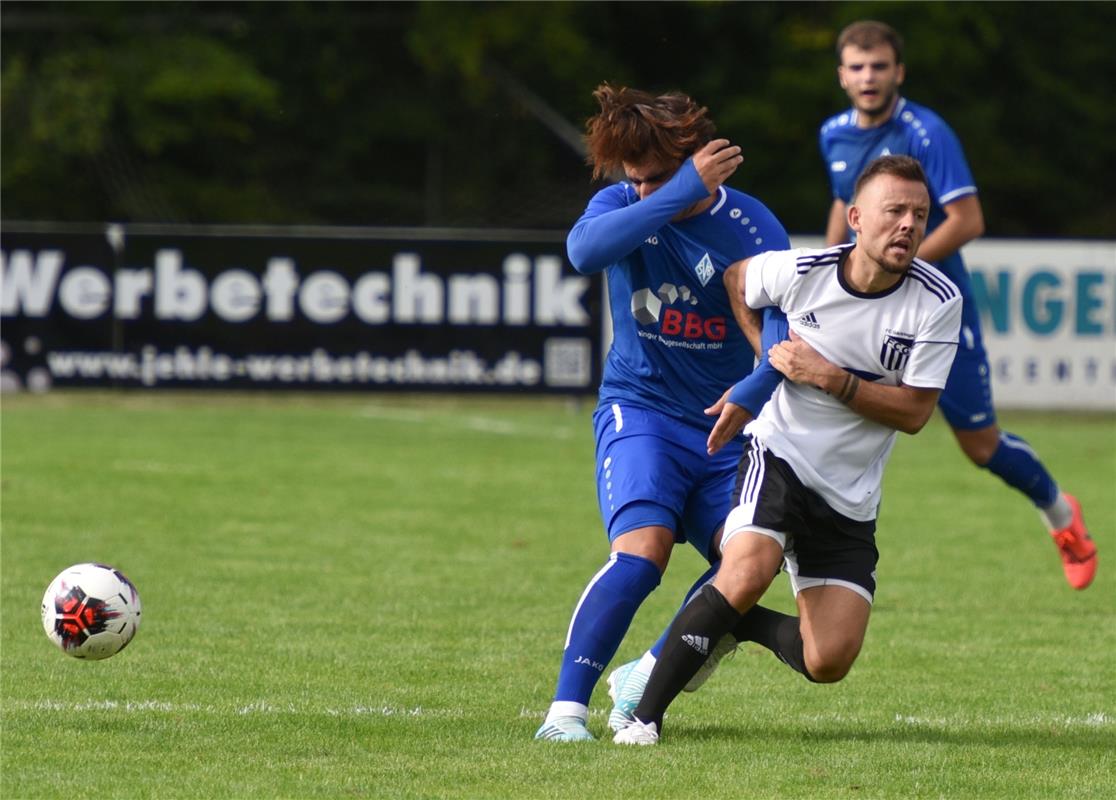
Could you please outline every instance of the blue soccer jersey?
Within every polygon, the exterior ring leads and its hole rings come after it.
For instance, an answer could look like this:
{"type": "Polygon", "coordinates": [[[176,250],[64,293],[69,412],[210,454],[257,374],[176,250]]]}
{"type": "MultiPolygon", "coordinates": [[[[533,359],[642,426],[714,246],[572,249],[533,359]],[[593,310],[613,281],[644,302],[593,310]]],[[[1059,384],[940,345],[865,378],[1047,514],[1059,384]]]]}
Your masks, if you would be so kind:
{"type": "MultiPolygon", "coordinates": [[[[857,177],[871,161],[883,155],[910,155],[921,163],[930,187],[931,205],[927,231],[932,233],[946,217],[944,207],[954,201],[977,193],[977,189],[957,136],[939,116],[925,107],[900,98],[890,119],[877,127],[857,128],[857,112],[853,108],[830,118],[822,125],[819,136],[821,152],[829,175],[833,197],[849,204],[857,177]]],[[[992,424],[995,420],[987,358],[982,339],[979,312],[972,293],[971,283],[960,252],[956,252],[935,263],[959,288],[962,298],[962,336],[950,379],[938,402],[952,427],[960,429],[974,429],[992,424]]]]}
{"type": "MultiPolygon", "coordinates": [[[[787,249],[790,241],[782,225],[764,205],[749,195],[720,186],[711,207],[696,215],[673,222],[680,212],[709,195],[691,161],[687,160],[672,179],[642,201],[628,183],[613,184],[597,193],[568,235],[568,251],[572,265],[583,275],[606,271],[614,337],[606,360],[600,394],[601,407],[619,403],[651,409],[709,431],[716,420],[702,413],[728,388],[753,370],[754,353],[734,318],[723,280],[724,270],[734,262],[766,251],[787,249]]],[[[773,379],[766,391],[768,397],[781,376],[765,363],[773,379]]],[[[751,411],[757,414],[766,396],[751,411]]]]}
{"type": "MultiPolygon", "coordinates": [[[[869,128],[857,128],[857,112],[853,108],[829,118],[820,129],[820,148],[829,176],[833,197],[850,204],[856,179],[871,161],[883,155],[908,155],[920,161],[928,179],[932,201],[927,231],[932,232],[945,218],[944,206],[958,199],[978,192],[959,141],[950,127],[933,111],[900,97],[891,118],[881,125],[869,128]]],[[[936,265],[962,288],[963,295],[968,294],[968,282],[960,253],[955,253],[936,265]]]]}

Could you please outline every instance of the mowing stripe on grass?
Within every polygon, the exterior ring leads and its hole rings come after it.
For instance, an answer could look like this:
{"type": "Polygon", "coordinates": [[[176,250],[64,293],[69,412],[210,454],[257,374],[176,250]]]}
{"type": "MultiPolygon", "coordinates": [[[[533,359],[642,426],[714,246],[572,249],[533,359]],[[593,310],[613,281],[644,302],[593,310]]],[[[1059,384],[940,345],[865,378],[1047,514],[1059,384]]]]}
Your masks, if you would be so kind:
{"type": "Polygon", "coordinates": [[[423,411],[378,407],[367,407],[356,415],[363,418],[419,424],[428,426],[435,422],[441,422],[459,429],[508,436],[533,436],[552,439],[569,439],[572,435],[569,429],[552,427],[544,429],[517,424],[501,418],[473,415],[464,416],[448,415],[440,418],[427,410],[423,411]]]}
{"type": "MultiPolygon", "coordinates": [[[[952,717],[922,717],[910,715],[895,714],[892,721],[903,726],[945,729],[980,727],[998,728],[1041,727],[1056,727],[1073,728],[1077,727],[1098,728],[1116,726],[1116,717],[1106,712],[1094,712],[1081,716],[1058,714],[1032,714],[1028,715],[986,716],[959,715],[952,717]]],[[[868,722],[866,718],[848,714],[835,713],[831,714],[793,714],[796,723],[807,724],[834,723],[849,726],[851,730],[868,722]]],[[[546,709],[533,709],[521,708],[519,718],[542,718],[546,713],[546,709]]],[[[607,717],[609,711],[605,709],[590,709],[589,717],[607,717]]],[[[675,719],[688,717],[685,713],[676,713],[675,719]]]]}
{"type": "MultiPolygon", "coordinates": [[[[264,700],[230,706],[158,701],[122,701],[104,700],[73,702],[49,700],[6,702],[6,710],[26,710],[70,713],[103,712],[144,713],[196,713],[214,715],[262,715],[305,714],[338,717],[354,716],[443,718],[460,719],[466,716],[463,708],[430,708],[419,706],[408,707],[393,705],[357,705],[346,707],[317,707],[311,704],[274,703],[264,700]]],[[[1104,728],[1116,725],[1116,718],[1104,712],[1095,712],[1082,716],[1055,714],[1011,715],[990,717],[961,715],[950,717],[924,717],[895,714],[892,721],[903,726],[948,729],[980,727],[990,728],[1068,727],[1104,728]]],[[[863,725],[866,719],[846,714],[796,715],[796,720],[802,723],[837,723],[845,725],[863,725]]],[[[545,716],[545,709],[521,708],[518,717],[535,719],[545,716]]],[[[592,709],[589,717],[606,717],[608,712],[601,709],[592,709]]]]}
{"type": "Polygon", "coordinates": [[[459,719],[465,717],[465,710],[458,708],[428,708],[420,706],[408,707],[389,705],[356,705],[349,707],[339,708],[287,703],[275,704],[265,700],[231,706],[224,706],[212,704],[178,703],[153,700],[143,701],[120,701],[106,700],[71,702],[51,700],[19,701],[4,704],[6,710],[39,711],[70,713],[102,712],[145,713],[151,712],[176,714],[193,713],[216,715],[257,715],[306,714],[339,717],[349,716],[418,717],[459,719]]]}

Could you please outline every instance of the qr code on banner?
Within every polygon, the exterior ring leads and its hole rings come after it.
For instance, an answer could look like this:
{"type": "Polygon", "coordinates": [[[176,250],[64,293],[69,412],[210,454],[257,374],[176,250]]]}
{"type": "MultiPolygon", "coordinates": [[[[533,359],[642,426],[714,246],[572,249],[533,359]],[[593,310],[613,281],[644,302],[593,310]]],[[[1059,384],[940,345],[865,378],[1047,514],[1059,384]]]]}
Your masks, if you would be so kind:
{"type": "Polygon", "coordinates": [[[591,340],[582,338],[562,338],[554,337],[546,340],[544,344],[544,378],[546,385],[558,387],[589,387],[592,377],[591,340]]]}

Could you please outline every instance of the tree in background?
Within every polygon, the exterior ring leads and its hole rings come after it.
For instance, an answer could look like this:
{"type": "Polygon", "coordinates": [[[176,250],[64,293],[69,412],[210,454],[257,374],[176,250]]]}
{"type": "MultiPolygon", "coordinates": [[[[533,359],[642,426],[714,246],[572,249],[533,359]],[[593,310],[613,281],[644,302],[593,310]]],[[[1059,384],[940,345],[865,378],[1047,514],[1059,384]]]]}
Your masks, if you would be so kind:
{"type": "Polygon", "coordinates": [[[847,22],[863,17],[883,18],[905,34],[912,77],[904,90],[914,99],[941,110],[963,140],[980,186],[991,235],[1112,236],[1116,204],[1101,178],[1116,173],[1116,105],[1112,80],[1116,59],[1106,33],[1116,28],[1116,3],[306,3],[4,3],[0,9],[2,63],[0,191],[5,219],[150,222],[565,227],[576,218],[593,190],[576,141],[584,119],[593,112],[591,90],[602,80],[660,90],[683,89],[711,107],[724,135],[743,145],[747,159],[732,183],[765,199],[793,232],[819,232],[830,200],[816,142],[819,123],[846,102],[835,80],[834,36],[847,22]]]}

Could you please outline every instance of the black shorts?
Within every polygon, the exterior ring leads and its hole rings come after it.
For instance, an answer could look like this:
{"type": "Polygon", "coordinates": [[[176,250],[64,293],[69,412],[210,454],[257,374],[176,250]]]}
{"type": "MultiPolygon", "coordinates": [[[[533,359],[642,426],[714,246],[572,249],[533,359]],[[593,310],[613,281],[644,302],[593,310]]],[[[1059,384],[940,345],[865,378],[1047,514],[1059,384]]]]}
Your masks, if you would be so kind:
{"type": "Polygon", "coordinates": [[[802,589],[828,584],[846,585],[871,602],[876,588],[875,573],[878,557],[875,541],[875,520],[865,521],[853,520],[836,511],[815,491],[803,485],[788,463],[772,454],[755,437],[747,436],[733,496],[735,506],[730,513],[725,525],[722,547],[736,534],[746,530],[768,536],[783,544],[786,568],[796,594],[802,589]]]}

